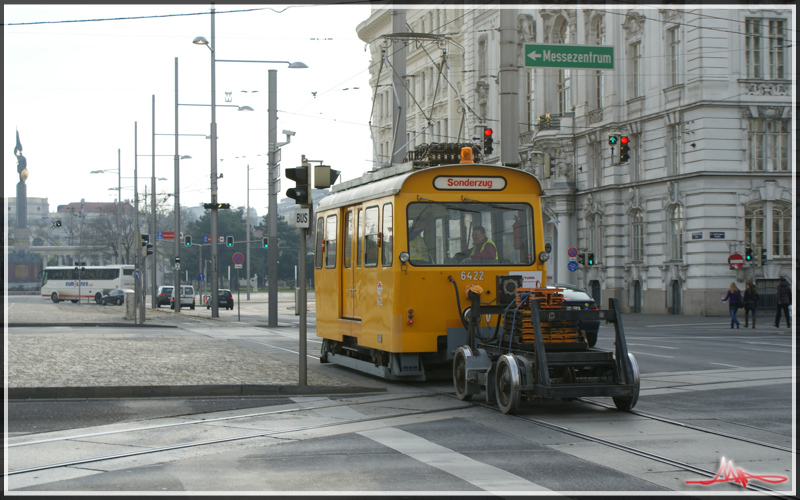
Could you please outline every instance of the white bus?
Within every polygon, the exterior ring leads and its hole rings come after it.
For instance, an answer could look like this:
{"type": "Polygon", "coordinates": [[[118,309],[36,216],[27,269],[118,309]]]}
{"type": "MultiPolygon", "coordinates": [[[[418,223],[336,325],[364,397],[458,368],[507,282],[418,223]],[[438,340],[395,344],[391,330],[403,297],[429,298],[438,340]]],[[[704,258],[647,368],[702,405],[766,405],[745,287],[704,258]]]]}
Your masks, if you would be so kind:
{"type": "Polygon", "coordinates": [[[56,303],[63,300],[70,300],[75,304],[81,299],[93,299],[99,304],[103,295],[114,289],[134,289],[134,265],[108,265],[106,266],[83,266],[79,268],[74,266],[52,266],[46,267],[42,274],[41,297],[49,298],[56,303]]]}

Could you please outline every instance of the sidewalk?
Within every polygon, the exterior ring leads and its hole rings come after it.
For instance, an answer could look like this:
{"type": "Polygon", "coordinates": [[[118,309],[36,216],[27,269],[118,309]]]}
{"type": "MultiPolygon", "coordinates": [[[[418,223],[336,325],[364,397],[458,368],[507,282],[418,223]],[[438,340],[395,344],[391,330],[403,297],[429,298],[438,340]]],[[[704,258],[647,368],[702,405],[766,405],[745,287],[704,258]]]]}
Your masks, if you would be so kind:
{"type": "Polygon", "coordinates": [[[348,371],[307,358],[307,385],[299,386],[299,361],[251,340],[254,325],[265,334],[298,335],[298,329],[280,321],[294,314],[294,295],[279,294],[279,326],[274,328],[267,327],[266,315],[262,321],[238,322],[236,311],[221,311],[220,318],[210,318],[205,307],[183,310],[178,314],[169,309],[147,309],[145,328],[123,319],[124,307],[65,303],[54,304],[43,299],[41,303],[10,303],[7,313],[8,399],[46,399],[162,397],[255,396],[303,394],[335,394],[385,391],[380,381],[354,384],[355,377],[348,371]],[[221,322],[228,324],[224,329],[208,328],[221,322]],[[50,326],[56,328],[39,328],[35,326],[50,326]]]}

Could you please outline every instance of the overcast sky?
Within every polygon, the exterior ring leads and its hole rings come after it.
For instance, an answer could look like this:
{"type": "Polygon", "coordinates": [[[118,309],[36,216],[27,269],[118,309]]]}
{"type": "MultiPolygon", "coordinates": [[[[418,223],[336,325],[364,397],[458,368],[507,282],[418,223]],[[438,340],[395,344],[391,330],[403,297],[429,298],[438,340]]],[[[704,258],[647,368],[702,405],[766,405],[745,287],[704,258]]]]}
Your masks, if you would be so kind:
{"type": "MultiPolygon", "coordinates": [[[[4,5],[4,196],[15,197],[18,179],[14,151],[17,129],[29,169],[27,195],[48,199],[51,213],[60,205],[79,201],[112,202],[116,199],[118,154],[121,149],[122,199],[133,199],[135,123],[138,123],[138,155],[138,172],[140,193],[149,188],[152,171],[152,98],[155,94],[155,133],[174,134],[175,57],[179,66],[179,103],[184,104],[211,104],[211,54],[207,47],[191,44],[197,35],[210,39],[210,3],[191,5],[32,5],[4,5]],[[89,174],[100,169],[113,170],[104,174],[89,174]]],[[[342,171],[345,181],[371,169],[369,55],[355,28],[370,15],[370,6],[342,6],[216,5],[215,24],[216,59],[302,61],[309,69],[291,69],[285,64],[216,63],[216,104],[250,105],[254,113],[238,112],[235,108],[217,107],[218,140],[219,201],[242,207],[246,199],[246,169],[250,166],[250,204],[262,215],[266,214],[267,198],[268,96],[267,87],[268,69],[277,69],[278,142],[285,140],[282,129],[296,131],[289,145],[282,147],[281,176],[285,168],[299,166],[302,154],[342,171]],[[228,91],[233,102],[224,102],[228,91]]],[[[180,181],[181,205],[194,206],[210,200],[210,142],[203,137],[180,137],[180,154],[193,157],[182,162],[180,181]]],[[[174,135],[157,135],[155,141],[156,172],[158,193],[174,193],[174,135]]],[[[179,106],[180,134],[209,134],[210,106],[179,106]]],[[[283,178],[280,198],[293,183],[283,178]]]]}

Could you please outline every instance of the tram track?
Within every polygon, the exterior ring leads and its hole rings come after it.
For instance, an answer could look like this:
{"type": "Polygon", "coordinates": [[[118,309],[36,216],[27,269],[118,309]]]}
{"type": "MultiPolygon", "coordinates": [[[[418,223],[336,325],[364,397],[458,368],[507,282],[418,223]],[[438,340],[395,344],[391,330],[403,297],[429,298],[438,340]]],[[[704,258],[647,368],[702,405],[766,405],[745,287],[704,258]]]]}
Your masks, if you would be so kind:
{"type": "MultiPolygon", "coordinates": [[[[477,408],[486,408],[495,413],[502,413],[497,407],[488,403],[460,401],[458,405],[447,405],[441,408],[422,410],[401,411],[383,415],[343,419],[339,421],[249,433],[203,440],[189,440],[165,445],[132,450],[127,447],[135,445],[130,442],[119,444],[119,448],[128,448],[127,451],[36,465],[7,471],[6,476],[13,476],[40,471],[74,467],[79,468],[88,464],[145,455],[155,455],[180,450],[284,435],[372,422],[377,422],[406,417],[477,408]]],[[[453,393],[440,390],[432,390],[428,392],[360,401],[348,401],[242,414],[136,427],[132,428],[31,440],[8,444],[7,448],[17,448],[60,441],[87,440],[102,436],[138,433],[174,427],[196,425],[282,415],[364,405],[391,403],[406,400],[444,396],[451,399],[457,399],[453,393]]],[[[675,459],[541,419],[521,414],[511,414],[506,416],[534,425],[682,470],[707,478],[714,478],[718,472],[709,470],[675,459]]],[[[694,425],[639,411],[629,411],[632,415],[700,432],[736,440],[785,452],[792,453],[791,449],[781,446],[694,425]]],[[[748,490],[788,498],[792,497],[786,493],[752,483],[745,485],[748,490]]],[[[603,402],[579,397],[576,401],[611,409],[615,406],[603,402]]]]}
{"type": "MultiPolygon", "coordinates": [[[[719,472],[701,468],[685,462],[596,436],[561,425],[536,418],[518,414],[509,414],[508,416],[516,419],[571,436],[674,467],[709,478],[715,478],[719,472]]],[[[678,426],[707,434],[715,435],[789,453],[794,453],[793,449],[723,432],[692,425],[639,411],[629,410],[626,412],[648,419],[678,426]]],[[[796,498],[790,494],[748,482],[744,488],[772,495],[781,498],[796,498]]],[[[575,400],[611,409],[617,408],[613,405],[583,398],[578,398],[575,400]]],[[[495,404],[473,402],[474,406],[486,408],[498,413],[503,413],[495,404]]],[[[457,398],[452,393],[450,397],[457,398]]]]}
{"type": "MultiPolygon", "coordinates": [[[[294,433],[405,417],[430,414],[469,408],[472,405],[462,403],[458,406],[396,413],[371,417],[358,418],[307,426],[303,426],[196,441],[181,442],[164,446],[140,449],[131,451],[51,463],[5,471],[4,477],[39,471],[77,466],[92,463],[144,455],[162,453],[177,450],[294,433]]],[[[434,397],[440,394],[432,393],[368,401],[348,402],[340,404],[312,406],[207,419],[200,419],[184,422],[180,422],[85,434],[7,444],[6,448],[11,448],[63,441],[79,440],[114,434],[134,433],[180,426],[194,425],[299,412],[303,412],[361,405],[383,403],[417,398],[434,397]]]]}

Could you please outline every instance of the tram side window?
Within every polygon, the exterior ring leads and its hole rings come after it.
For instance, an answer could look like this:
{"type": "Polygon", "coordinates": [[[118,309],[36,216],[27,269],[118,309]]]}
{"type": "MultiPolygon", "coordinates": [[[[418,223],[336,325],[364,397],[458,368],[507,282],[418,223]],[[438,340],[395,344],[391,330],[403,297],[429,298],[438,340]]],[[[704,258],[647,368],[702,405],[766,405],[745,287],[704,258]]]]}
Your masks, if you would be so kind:
{"type": "Polygon", "coordinates": [[[331,268],[335,267],[336,261],[337,231],[337,215],[329,215],[326,220],[326,229],[325,234],[326,238],[325,248],[326,260],[325,258],[326,268],[331,268]]]}
{"type": "Polygon", "coordinates": [[[323,257],[323,238],[324,234],[323,227],[324,222],[323,217],[319,217],[317,221],[316,233],[315,250],[315,269],[322,269],[323,257]]]}
{"type": "Polygon", "coordinates": [[[364,234],[363,221],[363,213],[362,209],[358,209],[357,232],[357,260],[356,267],[361,268],[362,264],[363,238],[364,234]]]}
{"type": "Polygon", "coordinates": [[[365,212],[365,247],[364,267],[373,267],[377,266],[378,252],[379,215],[377,206],[367,208],[365,212]]]}
{"type": "Polygon", "coordinates": [[[345,268],[351,268],[351,255],[353,232],[353,222],[352,218],[353,214],[352,211],[348,211],[345,215],[343,249],[343,264],[345,268]]]}
{"type": "Polygon", "coordinates": [[[383,213],[381,247],[381,258],[383,267],[390,267],[392,264],[393,240],[393,211],[391,203],[388,203],[383,206],[383,213]]]}

